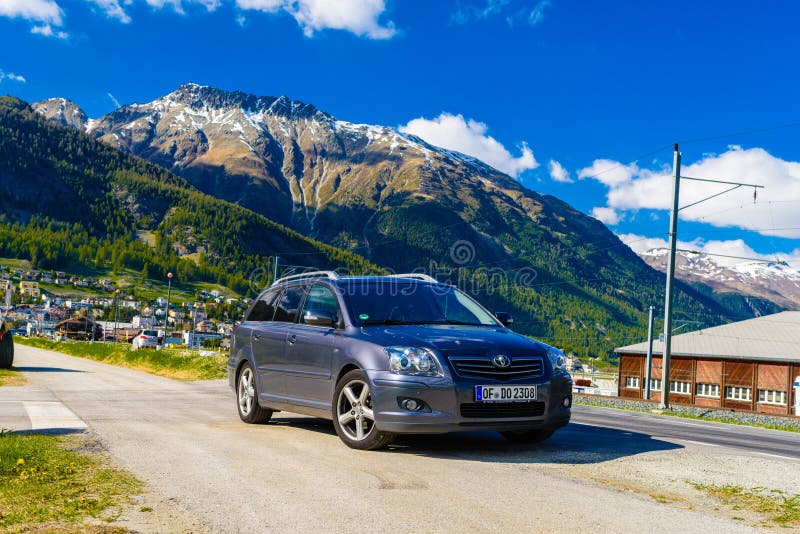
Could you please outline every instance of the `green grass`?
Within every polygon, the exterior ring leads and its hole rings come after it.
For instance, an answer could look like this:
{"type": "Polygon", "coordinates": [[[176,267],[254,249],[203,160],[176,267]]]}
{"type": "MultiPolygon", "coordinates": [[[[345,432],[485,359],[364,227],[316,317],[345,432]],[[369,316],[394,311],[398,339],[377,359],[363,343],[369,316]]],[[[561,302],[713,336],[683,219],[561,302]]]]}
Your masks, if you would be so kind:
{"type": "Polygon", "coordinates": [[[98,526],[93,528],[84,522],[89,518],[110,523],[120,514],[120,507],[129,503],[131,496],[141,493],[143,485],[130,474],[107,465],[108,459],[101,453],[88,451],[92,449],[86,436],[54,436],[0,432],[0,530],[12,532],[90,531],[107,532],[110,528],[98,526]]]}
{"type": "Polygon", "coordinates": [[[213,356],[201,356],[197,353],[186,349],[167,349],[157,350],[151,349],[131,350],[131,345],[126,343],[114,344],[116,343],[65,341],[57,342],[40,338],[25,338],[19,337],[14,340],[20,344],[64,353],[70,355],[130,368],[173,379],[190,381],[220,379],[226,377],[226,366],[227,357],[223,355],[213,356]]]}
{"type": "Polygon", "coordinates": [[[0,369],[0,386],[12,386],[23,385],[26,381],[24,375],[21,373],[12,369],[0,369]]]}
{"type": "Polygon", "coordinates": [[[800,526],[800,495],[789,495],[779,490],[768,490],[764,488],[747,489],[734,485],[715,485],[693,484],[696,489],[704,492],[736,510],[748,510],[765,517],[767,521],[786,527],[800,526]]]}

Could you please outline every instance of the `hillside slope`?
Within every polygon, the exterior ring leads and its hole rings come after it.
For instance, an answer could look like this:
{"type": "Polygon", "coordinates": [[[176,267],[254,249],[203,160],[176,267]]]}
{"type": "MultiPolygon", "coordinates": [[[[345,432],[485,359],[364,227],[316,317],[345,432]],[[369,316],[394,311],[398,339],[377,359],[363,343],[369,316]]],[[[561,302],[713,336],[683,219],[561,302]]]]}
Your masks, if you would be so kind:
{"type": "Polygon", "coordinates": [[[269,256],[279,253],[287,261],[296,263],[313,257],[318,265],[362,271],[378,269],[363,258],[308,238],[244,208],[201,193],[184,180],[157,166],[123,153],[72,128],[61,127],[43,119],[21,100],[5,97],[0,102],[0,255],[33,259],[42,267],[58,267],[65,261],[106,262],[140,270],[147,263],[150,274],[163,276],[168,269],[177,269],[180,275],[223,281],[245,288],[247,278],[255,277],[254,283],[264,283],[270,264],[269,256]],[[150,246],[138,238],[139,232],[152,232],[155,236],[155,246],[150,246]]]}

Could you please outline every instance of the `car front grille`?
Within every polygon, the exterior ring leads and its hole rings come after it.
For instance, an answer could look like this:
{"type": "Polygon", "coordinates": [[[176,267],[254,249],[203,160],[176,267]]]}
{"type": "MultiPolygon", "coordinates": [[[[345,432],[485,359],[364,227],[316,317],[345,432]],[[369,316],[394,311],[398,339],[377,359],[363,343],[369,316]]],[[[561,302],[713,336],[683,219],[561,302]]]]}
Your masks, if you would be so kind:
{"type": "Polygon", "coordinates": [[[519,356],[511,357],[511,364],[504,368],[496,367],[492,362],[492,358],[487,356],[482,357],[448,356],[450,361],[456,373],[460,376],[470,378],[508,380],[519,378],[533,378],[542,377],[544,370],[543,359],[538,356],[519,356]]]}
{"type": "Polygon", "coordinates": [[[532,402],[510,403],[464,403],[460,405],[461,416],[467,418],[505,418],[534,417],[543,415],[545,408],[545,403],[540,401],[532,402]]]}

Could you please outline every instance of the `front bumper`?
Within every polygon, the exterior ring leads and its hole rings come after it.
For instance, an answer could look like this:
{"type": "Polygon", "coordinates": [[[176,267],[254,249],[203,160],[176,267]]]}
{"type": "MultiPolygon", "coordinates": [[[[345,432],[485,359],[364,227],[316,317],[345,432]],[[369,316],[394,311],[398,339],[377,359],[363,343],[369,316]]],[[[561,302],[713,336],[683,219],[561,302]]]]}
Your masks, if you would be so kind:
{"type": "Polygon", "coordinates": [[[507,431],[544,428],[553,429],[566,425],[571,417],[570,407],[563,407],[563,400],[569,397],[571,407],[572,394],[571,390],[572,382],[569,375],[553,375],[544,380],[525,380],[501,382],[505,385],[537,384],[537,401],[544,404],[541,415],[517,417],[463,417],[461,411],[463,405],[475,404],[474,385],[494,382],[490,380],[478,381],[457,378],[453,380],[450,376],[436,378],[407,376],[381,371],[368,371],[377,428],[385,432],[418,434],[454,432],[476,430],[507,431]],[[427,408],[422,411],[410,411],[401,407],[399,399],[415,399],[424,403],[427,408]]]}

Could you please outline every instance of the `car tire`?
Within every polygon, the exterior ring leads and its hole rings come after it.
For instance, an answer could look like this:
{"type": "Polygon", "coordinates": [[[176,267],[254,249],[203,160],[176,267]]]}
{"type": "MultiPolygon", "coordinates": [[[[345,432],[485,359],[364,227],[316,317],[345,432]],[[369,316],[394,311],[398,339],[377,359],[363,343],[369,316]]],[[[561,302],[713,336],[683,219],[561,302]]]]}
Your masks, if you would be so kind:
{"type": "Polygon", "coordinates": [[[245,363],[241,368],[237,377],[236,390],[237,410],[242,421],[249,424],[259,424],[267,422],[273,416],[273,411],[261,407],[258,400],[258,395],[257,382],[250,363],[245,363]]]}
{"type": "Polygon", "coordinates": [[[9,369],[12,367],[14,358],[14,346],[12,336],[9,332],[2,333],[2,339],[0,339],[0,369],[9,369]]]}
{"type": "Polygon", "coordinates": [[[545,441],[553,435],[555,431],[554,429],[530,429],[532,430],[516,431],[512,431],[500,432],[509,442],[516,443],[522,443],[533,444],[545,441]]]}
{"type": "Polygon", "coordinates": [[[333,399],[332,413],[335,430],[340,439],[349,447],[360,450],[376,450],[386,447],[395,439],[396,435],[378,430],[374,417],[370,386],[365,373],[361,370],[352,370],[344,375],[337,383],[333,399]]]}

